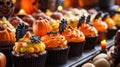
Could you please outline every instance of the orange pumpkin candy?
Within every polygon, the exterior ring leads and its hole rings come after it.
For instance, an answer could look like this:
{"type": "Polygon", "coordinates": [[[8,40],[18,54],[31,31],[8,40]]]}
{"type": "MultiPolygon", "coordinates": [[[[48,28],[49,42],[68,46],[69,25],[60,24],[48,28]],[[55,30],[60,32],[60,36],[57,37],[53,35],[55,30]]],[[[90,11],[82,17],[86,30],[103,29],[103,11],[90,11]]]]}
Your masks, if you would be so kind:
{"type": "Polygon", "coordinates": [[[42,36],[46,35],[46,33],[51,31],[51,27],[48,20],[46,19],[42,19],[40,20],[36,20],[33,24],[33,33],[38,36],[42,36]]]}
{"type": "Polygon", "coordinates": [[[0,52],[0,67],[6,67],[6,58],[4,54],[0,52]]]}

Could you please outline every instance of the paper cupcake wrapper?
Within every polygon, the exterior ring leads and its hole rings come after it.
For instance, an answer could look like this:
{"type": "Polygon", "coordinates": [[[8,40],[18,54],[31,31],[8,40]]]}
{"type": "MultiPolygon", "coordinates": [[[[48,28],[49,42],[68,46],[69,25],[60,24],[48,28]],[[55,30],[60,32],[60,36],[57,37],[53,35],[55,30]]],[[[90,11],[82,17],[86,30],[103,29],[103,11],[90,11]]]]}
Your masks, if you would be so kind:
{"type": "Polygon", "coordinates": [[[93,36],[95,37],[87,37],[85,38],[86,40],[84,48],[84,50],[94,49],[94,47],[95,47],[98,36],[93,36]]]}
{"type": "Polygon", "coordinates": [[[118,30],[120,29],[120,24],[115,26],[117,27],[117,31],[118,30]]]}
{"type": "Polygon", "coordinates": [[[19,55],[19,57],[12,54],[13,64],[14,67],[44,67],[45,66],[45,62],[47,54],[46,52],[40,55],[37,56],[39,57],[32,56],[34,57],[26,57],[22,56],[21,58],[19,55]]]}
{"type": "Polygon", "coordinates": [[[98,32],[97,44],[100,44],[101,41],[106,39],[106,37],[107,31],[103,32],[98,32]]]}
{"type": "Polygon", "coordinates": [[[2,42],[0,42],[0,48],[12,47],[15,43],[16,42],[12,42],[4,41],[2,42]]]}
{"type": "Polygon", "coordinates": [[[6,56],[7,64],[6,62],[6,67],[13,67],[12,64],[12,60],[11,55],[12,47],[13,46],[9,47],[0,48],[0,52],[1,52],[6,56]]]}
{"type": "Polygon", "coordinates": [[[117,31],[117,29],[108,29],[107,35],[107,39],[112,39],[115,35],[117,31]]]}
{"type": "Polygon", "coordinates": [[[57,65],[66,63],[68,58],[69,47],[67,45],[67,47],[59,49],[54,49],[56,50],[52,49],[47,50],[48,53],[47,56],[46,64],[51,65],[57,65]]]}
{"type": "Polygon", "coordinates": [[[71,57],[78,56],[82,55],[82,53],[84,49],[84,47],[85,41],[83,42],[76,43],[74,42],[69,42],[68,44],[70,47],[69,55],[67,56],[71,57]]]}

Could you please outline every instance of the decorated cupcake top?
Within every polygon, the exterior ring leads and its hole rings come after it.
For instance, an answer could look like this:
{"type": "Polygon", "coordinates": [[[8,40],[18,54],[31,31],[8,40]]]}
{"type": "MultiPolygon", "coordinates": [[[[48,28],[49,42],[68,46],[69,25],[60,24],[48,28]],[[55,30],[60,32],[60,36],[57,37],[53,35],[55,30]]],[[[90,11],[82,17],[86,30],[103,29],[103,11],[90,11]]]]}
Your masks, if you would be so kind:
{"type": "Polygon", "coordinates": [[[16,41],[14,48],[13,46],[13,51],[21,53],[36,53],[43,52],[45,50],[45,46],[44,43],[41,42],[39,38],[40,37],[35,36],[30,34],[30,32],[27,32],[24,36],[24,37],[19,39],[17,43],[16,41]]]}
{"type": "Polygon", "coordinates": [[[100,19],[98,18],[101,17],[101,13],[98,13],[92,22],[91,22],[93,25],[97,30],[98,31],[102,32],[106,31],[108,27],[107,24],[100,19]]]}
{"type": "Polygon", "coordinates": [[[1,19],[0,20],[0,25],[4,25],[5,27],[9,27],[14,33],[15,31],[15,29],[9,21],[4,17],[1,19]]]}
{"type": "Polygon", "coordinates": [[[78,29],[83,32],[85,36],[97,36],[98,34],[97,30],[95,28],[92,24],[88,23],[90,22],[90,16],[88,16],[86,22],[85,21],[85,16],[82,16],[78,24],[77,28],[80,28],[78,29]],[[79,26],[80,26],[81,27],[79,27],[79,26]]]}
{"type": "Polygon", "coordinates": [[[112,18],[115,22],[116,25],[120,25],[120,12],[114,12],[111,17],[112,17],[112,18]]]}
{"type": "Polygon", "coordinates": [[[73,28],[69,26],[68,29],[66,25],[67,25],[67,21],[63,19],[62,21],[61,19],[61,23],[59,25],[59,29],[60,35],[61,33],[64,37],[65,35],[65,39],[66,38],[68,42],[81,42],[85,41],[85,37],[83,33],[76,28],[73,28]]]}
{"type": "Polygon", "coordinates": [[[110,19],[110,15],[107,13],[103,16],[102,20],[106,22],[108,26],[108,28],[114,28],[115,27],[115,23],[111,17],[110,19]]]}
{"type": "Polygon", "coordinates": [[[106,32],[108,27],[106,23],[100,20],[96,19],[95,20],[94,19],[92,23],[93,25],[97,30],[97,31],[101,31],[102,32],[103,31],[104,32],[105,30],[106,32]]]}
{"type": "Polygon", "coordinates": [[[68,42],[81,42],[85,41],[85,37],[83,33],[76,28],[67,28],[67,30],[66,28],[62,34],[64,37],[65,35],[65,39],[66,38],[68,42]]]}
{"type": "Polygon", "coordinates": [[[47,49],[61,48],[63,48],[67,46],[67,41],[64,36],[60,34],[56,31],[50,31],[52,32],[48,32],[47,35],[43,36],[41,39],[44,43],[45,44],[47,49]]]}

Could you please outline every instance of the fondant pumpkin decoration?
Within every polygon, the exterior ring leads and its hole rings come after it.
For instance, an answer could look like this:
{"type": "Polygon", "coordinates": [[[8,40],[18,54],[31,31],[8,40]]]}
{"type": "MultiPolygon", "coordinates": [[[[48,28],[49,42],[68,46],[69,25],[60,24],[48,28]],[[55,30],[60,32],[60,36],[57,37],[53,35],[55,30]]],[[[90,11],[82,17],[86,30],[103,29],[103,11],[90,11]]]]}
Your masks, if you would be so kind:
{"type": "Polygon", "coordinates": [[[6,58],[4,54],[0,52],[0,67],[6,67],[6,58]]]}
{"type": "Polygon", "coordinates": [[[40,20],[36,20],[33,24],[33,33],[38,36],[42,36],[46,35],[46,33],[51,31],[51,27],[48,20],[46,19],[42,19],[40,20]]]}
{"type": "Polygon", "coordinates": [[[25,10],[26,13],[30,14],[34,12],[34,11],[38,9],[39,5],[38,0],[21,0],[21,4],[20,5],[21,7],[20,8],[25,10]]]}
{"type": "Polygon", "coordinates": [[[15,40],[15,34],[8,26],[4,24],[0,24],[0,47],[10,46],[10,45],[14,44],[15,40]],[[4,42],[4,46],[3,44],[4,42]]]}
{"type": "Polygon", "coordinates": [[[0,0],[0,17],[1,19],[4,15],[4,17],[8,17],[12,15],[14,11],[14,5],[12,1],[13,0],[0,0]]]}

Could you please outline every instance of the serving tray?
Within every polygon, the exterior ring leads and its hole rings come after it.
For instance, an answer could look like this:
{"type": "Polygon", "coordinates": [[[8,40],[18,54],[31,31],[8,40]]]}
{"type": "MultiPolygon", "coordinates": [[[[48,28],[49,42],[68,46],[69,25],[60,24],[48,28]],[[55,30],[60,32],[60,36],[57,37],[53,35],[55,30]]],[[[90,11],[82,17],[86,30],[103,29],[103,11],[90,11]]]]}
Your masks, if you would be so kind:
{"type": "MultiPolygon", "coordinates": [[[[99,43],[98,45],[96,45],[94,49],[85,51],[83,53],[81,56],[73,57],[74,58],[69,58],[67,62],[65,64],[59,65],[47,65],[44,67],[76,67],[80,66],[84,63],[92,58],[101,52],[101,47],[99,43]]],[[[114,45],[113,39],[109,40],[107,40],[107,48],[109,48],[114,45]]]]}

